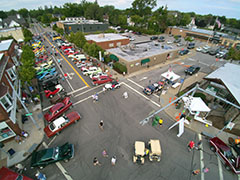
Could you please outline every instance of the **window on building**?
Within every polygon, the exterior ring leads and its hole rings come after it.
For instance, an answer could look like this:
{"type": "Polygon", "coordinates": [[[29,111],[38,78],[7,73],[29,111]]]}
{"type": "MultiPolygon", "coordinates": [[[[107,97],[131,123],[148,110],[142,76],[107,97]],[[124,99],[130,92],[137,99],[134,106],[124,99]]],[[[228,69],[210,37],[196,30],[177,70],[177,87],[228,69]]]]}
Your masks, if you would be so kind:
{"type": "Polygon", "coordinates": [[[97,29],[100,29],[99,25],[98,27],[97,25],[97,29]]]}
{"type": "Polygon", "coordinates": [[[117,42],[117,46],[120,47],[121,46],[121,42],[117,42]]]}
{"type": "Polygon", "coordinates": [[[13,67],[7,70],[7,72],[9,76],[11,79],[11,80],[15,80],[16,78],[16,69],[14,65],[13,67]]]}
{"type": "Polygon", "coordinates": [[[109,46],[110,47],[114,47],[114,43],[110,43],[109,46]]]}
{"type": "Polygon", "coordinates": [[[92,29],[91,25],[90,27],[90,31],[92,29]]]}
{"type": "Polygon", "coordinates": [[[79,30],[79,28],[76,29],[79,30]]]}
{"type": "Polygon", "coordinates": [[[11,96],[7,93],[6,95],[0,98],[0,102],[4,109],[8,112],[13,108],[12,104],[12,100],[11,96]]]}
{"type": "Polygon", "coordinates": [[[19,63],[16,56],[13,56],[12,59],[14,63],[14,64],[18,66],[19,64],[19,63]]]}

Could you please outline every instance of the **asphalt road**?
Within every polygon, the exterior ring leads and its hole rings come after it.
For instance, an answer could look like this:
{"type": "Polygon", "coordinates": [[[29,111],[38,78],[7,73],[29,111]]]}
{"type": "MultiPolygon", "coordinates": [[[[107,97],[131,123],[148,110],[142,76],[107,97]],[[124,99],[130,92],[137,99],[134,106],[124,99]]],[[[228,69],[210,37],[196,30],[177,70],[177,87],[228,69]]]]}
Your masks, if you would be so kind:
{"type": "MultiPolygon", "coordinates": [[[[50,180],[57,179],[59,180],[66,179],[65,175],[68,174],[69,179],[94,180],[120,180],[124,179],[133,180],[137,179],[140,180],[154,180],[158,179],[165,180],[185,180],[196,179],[207,180],[218,179],[222,180],[239,179],[231,172],[226,171],[224,167],[213,152],[210,151],[207,140],[187,128],[181,138],[177,138],[178,128],[168,129],[174,122],[166,113],[162,112],[158,115],[164,120],[163,127],[153,127],[150,122],[143,126],[139,122],[147,117],[150,113],[159,109],[158,97],[152,95],[149,100],[142,92],[142,87],[148,85],[149,80],[154,81],[159,80],[160,74],[167,71],[169,67],[166,66],[159,69],[141,74],[122,81],[121,88],[114,91],[107,91],[105,94],[101,92],[102,86],[88,88],[78,76],[74,74],[72,79],[69,79],[69,84],[65,81],[62,83],[69,93],[73,92],[71,99],[74,104],[73,110],[78,111],[82,117],[80,121],[63,130],[61,134],[49,139],[44,137],[44,143],[51,147],[64,144],[66,141],[75,144],[75,155],[73,159],[67,163],[60,162],[61,166],[54,164],[48,166],[41,170],[50,180]],[[162,153],[162,158],[160,162],[150,162],[147,157],[144,165],[133,164],[132,159],[134,152],[134,141],[139,140],[148,143],[149,139],[159,139],[161,143],[162,153]],[[188,153],[187,145],[190,140],[199,141],[199,138],[203,138],[202,151],[197,150],[188,153]],[[206,174],[202,173],[197,176],[191,176],[191,170],[206,167],[211,170],[206,174]],[[93,103],[91,95],[99,91],[99,102],[93,103]],[[93,166],[93,157],[97,157],[102,164],[101,166],[93,166]],[[110,159],[114,154],[117,158],[116,166],[111,166],[110,159]],[[108,151],[109,157],[105,159],[101,154],[104,148],[108,151]],[[102,132],[98,126],[100,119],[104,121],[104,129],[102,132]],[[122,96],[123,92],[128,92],[129,96],[126,100],[122,96]],[[71,90],[70,84],[74,88],[71,90]]],[[[192,60],[187,56],[182,59],[183,65],[172,64],[172,70],[183,77],[185,65],[191,65],[197,63],[201,66],[201,71],[209,73],[213,70],[209,66],[202,63],[214,63],[214,57],[205,55],[192,51],[192,60]]],[[[26,174],[33,178],[38,168],[29,169],[30,158],[26,161],[27,169],[26,174]]],[[[63,71],[69,73],[76,73],[67,61],[63,61],[63,71]]],[[[48,108],[49,104],[48,99],[43,99],[43,108],[48,108]]],[[[87,77],[83,77],[86,82],[89,82],[87,77]]],[[[43,144],[38,149],[44,149],[43,144]]],[[[36,31],[43,30],[38,27],[36,31]]]]}

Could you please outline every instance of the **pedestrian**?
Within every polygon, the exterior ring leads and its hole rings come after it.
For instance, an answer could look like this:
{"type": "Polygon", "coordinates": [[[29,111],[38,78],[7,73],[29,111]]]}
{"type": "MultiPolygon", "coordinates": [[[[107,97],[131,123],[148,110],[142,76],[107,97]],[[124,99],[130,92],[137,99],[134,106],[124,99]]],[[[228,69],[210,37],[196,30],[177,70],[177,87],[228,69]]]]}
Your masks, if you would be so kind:
{"type": "Polygon", "coordinates": [[[17,170],[17,172],[21,174],[23,171],[24,170],[26,170],[26,168],[24,168],[24,166],[20,163],[19,163],[15,165],[15,167],[17,170]]]}
{"type": "Polygon", "coordinates": [[[60,62],[59,64],[60,68],[62,68],[62,64],[60,62]]]}
{"type": "Polygon", "coordinates": [[[113,156],[111,160],[112,167],[113,166],[115,166],[116,162],[116,156],[113,156]]]}
{"type": "Polygon", "coordinates": [[[197,169],[192,171],[192,175],[198,175],[200,173],[200,169],[197,169]]]}
{"type": "Polygon", "coordinates": [[[105,86],[103,86],[103,90],[102,90],[105,95],[106,90],[105,86]]]}
{"type": "Polygon", "coordinates": [[[95,97],[96,103],[98,100],[98,94],[96,94],[95,97]]]}
{"type": "Polygon", "coordinates": [[[94,157],[93,161],[93,165],[96,166],[97,165],[101,166],[101,164],[98,160],[97,157],[94,157]]]}
{"type": "Polygon", "coordinates": [[[99,128],[102,130],[103,130],[103,126],[104,126],[103,120],[101,120],[99,124],[99,128]]]}
{"type": "Polygon", "coordinates": [[[96,100],[95,95],[92,95],[93,101],[95,104],[96,100]]]}
{"type": "Polygon", "coordinates": [[[203,172],[205,173],[209,172],[209,168],[205,167],[204,169],[203,167],[203,172]]]}
{"type": "Polygon", "coordinates": [[[162,127],[163,121],[162,119],[159,119],[159,123],[160,127],[162,127]]]}
{"type": "Polygon", "coordinates": [[[194,141],[190,141],[188,144],[188,148],[189,152],[193,149],[195,145],[194,141]]]}
{"type": "Polygon", "coordinates": [[[103,157],[108,157],[107,151],[104,149],[102,153],[103,157]]]}
{"type": "Polygon", "coordinates": [[[200,150],[200,145],[202,144],[202,140],[200,140],[197,144],[195,148],[195,149],[200,150]]]}
{"type": "Polygon", "coordinates": [[[145,148],[144,152],[144,156],[147,156],[149,153],[149,149],[145,148]]]}

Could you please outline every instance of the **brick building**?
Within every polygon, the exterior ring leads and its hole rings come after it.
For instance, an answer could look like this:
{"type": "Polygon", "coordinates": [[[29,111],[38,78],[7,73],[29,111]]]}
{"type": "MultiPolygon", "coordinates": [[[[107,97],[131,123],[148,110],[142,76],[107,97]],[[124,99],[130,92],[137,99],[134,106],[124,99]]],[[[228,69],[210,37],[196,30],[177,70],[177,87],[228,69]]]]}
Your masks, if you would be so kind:
{"type": "Polygon", "coordinates": [[[110,58],[115,61],[117,61],[123,64],[127,67],[127,74],[130,74],[137,71],[154,66],[158,64],[164,63],[168,61],[170,61],[174,59],[178,56],[178,52],[181,48],[178,47],[174,45],[170,46],[154,42],[149,42],[151,43],[145,43],[134,45],[135,44],[130,44],[125,46],[121,46],[120,48],[109,49],[106,51],[110,54],[110,58]]]}
{"type": "Polygon", "coordinates": [[[105,34],[87,35],[85,37],[88,43],[95,43],[99,46],[104,49],[109,49],[119,47],[123,45],[125,45],[129,44],[130,41],[129,38],[122,36],[118,34],[110,33],[105,33],[105,34]]]}
{"type": "Polygon", "coordinates": [[[15,41],[11,39],[12,40],[8,40],[2,41],[0,43],[0,142],[3,142],[8,141],[13,138],[16,134],[20,134],[21,130],[19,127],[16,116],[16,113],[19,106],[20,108],[20,103],[17,99],[17,97],[12,88],[13,86],[20,97],[21,93],[21,85],[17,75],[16,69],[19,64],[18,60],[19,60],[21,54],[20,52],[15,41]]]}

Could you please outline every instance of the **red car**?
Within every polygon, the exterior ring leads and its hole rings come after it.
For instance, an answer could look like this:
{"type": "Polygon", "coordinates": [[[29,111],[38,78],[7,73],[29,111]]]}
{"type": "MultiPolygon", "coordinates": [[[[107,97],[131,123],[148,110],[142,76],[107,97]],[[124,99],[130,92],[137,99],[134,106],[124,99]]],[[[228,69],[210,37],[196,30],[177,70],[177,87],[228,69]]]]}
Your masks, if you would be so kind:
{"type": "Polygon", "coordinates": [[[103,84],[108,82],[112,82],[112,79],[108,76],[101,76],[97,78],[92,78],[92,82],[93,80],[92,84],[95,85],[103,84]]]}
{"type": "Polygon", "coordinates": [[[78,51],[73,52],[75,51],[70,51],[65,54],[70,55],[80,54],[79,53],[78,51]]]}
{"type": "Polygon", "coordinates": [[[0,170],[0,179],[3,180],[34,180],[21,174],[19,174],[5,167],[2,167],[0,170]]]}
{"type": "Polygon", "coordinates": [[[61,131],[68,126],[72,124],[77,122],[81,117],[79,113],[74,111],[75,112],[70,112],[70,113],[64,116],[58,118],[52,122],[47,126],[44,129],[44,131],[48,137],[50,137],[56,134],[59,134],[60,132],[61,131]]]}
{"type": "Polygon", "coordinates": [[[222,140],[217,137],[213,137],[215,138],[211,138],[209,142],[210,144],[210,149],[216,153],[221,159],[224,164],[226,169],[228,170],[232,170],[235,174],[240,174],[240,157],[237,153],[233,153],[233,152],[230,147],[225,144],[222,140]]]}
{"type": "Polygon", "coordinates": [[[61,87],[63,86],[59,84],[54,87],[50,87],[49,90],[45,90],[44,93],[45,91],[45,95],[47,98],[51,98],[56,94],[62,91],[64,91],[63,87],[61,87]]]}
{"type": "Polygon", "coordinates": [[[62,114],[66,111],[72,106],[72,102],[70,101],[70,97],[66,97],[61,103],[58,103],[53,106],[49,109],[49,113],[48,111],[45,115],[44,113],[44,118],[49,122],[50,122],[61,115],[62,114]]]}
{"type": "Polygon", "coordinates": [[[68,49],[72,49],[72,46],[61,46],[62,51],[63,50],[68,49]]]}

